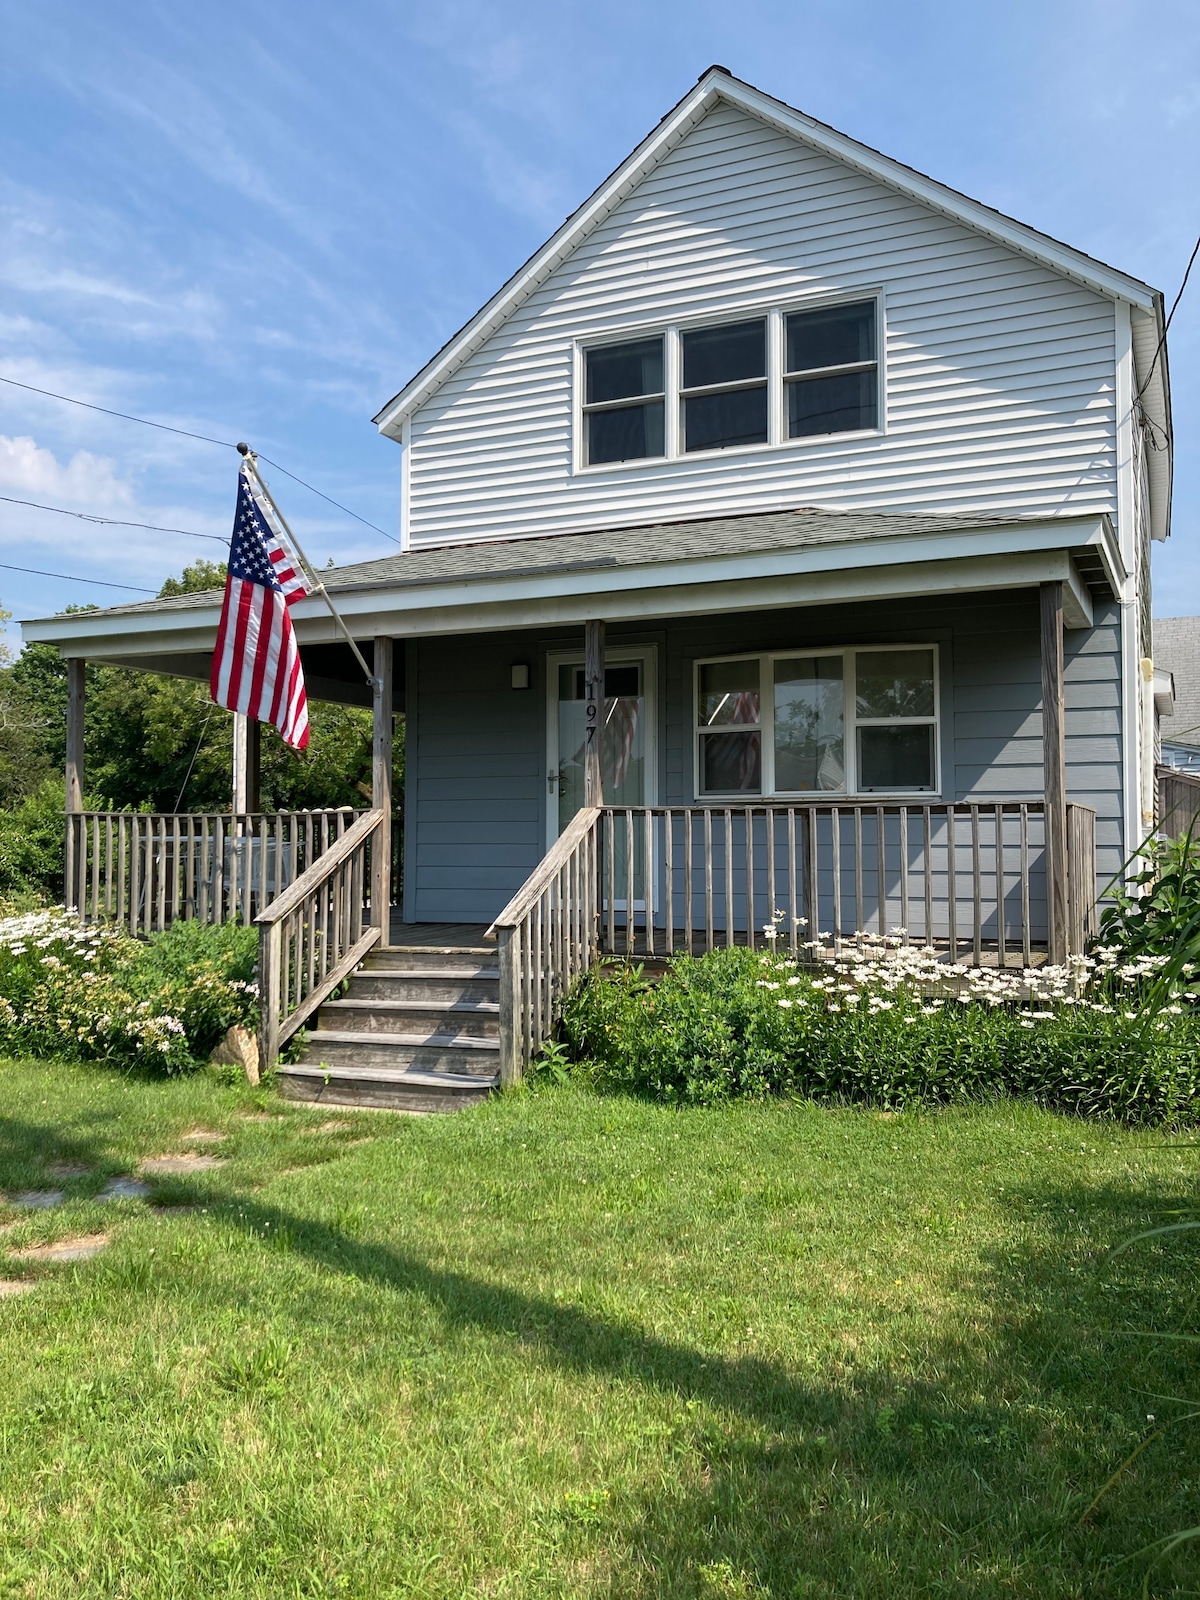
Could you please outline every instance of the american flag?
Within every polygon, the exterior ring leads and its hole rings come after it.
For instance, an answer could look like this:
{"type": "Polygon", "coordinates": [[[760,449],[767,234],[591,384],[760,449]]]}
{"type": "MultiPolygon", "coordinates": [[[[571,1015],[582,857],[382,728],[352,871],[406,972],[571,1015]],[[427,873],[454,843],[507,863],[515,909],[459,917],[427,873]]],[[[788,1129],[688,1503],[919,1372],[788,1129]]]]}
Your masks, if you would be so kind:
{"type": "Polygon", "coordinates": [[[214,703],[274,725],[288,745],[300,752],[309,742],[307,699],[300,657],[289,614],[289,606],[309,593],[294,558],[284,547],[281,536],[273,529],[245,466],[241,470],[224,599],[212,667],[211,692],[214,703]]]}

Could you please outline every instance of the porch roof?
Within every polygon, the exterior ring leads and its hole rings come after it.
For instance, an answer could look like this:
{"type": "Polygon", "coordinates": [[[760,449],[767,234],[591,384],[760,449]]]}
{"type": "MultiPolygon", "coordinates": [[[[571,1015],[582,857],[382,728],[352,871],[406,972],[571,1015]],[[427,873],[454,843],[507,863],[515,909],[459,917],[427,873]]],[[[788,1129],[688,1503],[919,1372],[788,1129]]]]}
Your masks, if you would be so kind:
{"type": "MultiPolygon", "coordinates": [[[[1104,514],[1041,518],[981,513],[950,515],[804,508],[415,550],[322,572],[324,583],[353,632],[361,638],[461,633],[580,622],[591,616],[615,621],[922,594],[1020,588],[1059,578],[1065,583],[1068,627],[1090,624],[1092,598],[1119,593],[1126,578],[1112,526],[1104,514]]],[[[107,660],[185,676],[205,676],[219,617],[221,592],[213,590],[24,622],[26,640],[55,643],[65,655],[107,660]]],[[[301,647],[332,646],[338,635],[321,599],[309,598],[291,608],[301,647]]]]}

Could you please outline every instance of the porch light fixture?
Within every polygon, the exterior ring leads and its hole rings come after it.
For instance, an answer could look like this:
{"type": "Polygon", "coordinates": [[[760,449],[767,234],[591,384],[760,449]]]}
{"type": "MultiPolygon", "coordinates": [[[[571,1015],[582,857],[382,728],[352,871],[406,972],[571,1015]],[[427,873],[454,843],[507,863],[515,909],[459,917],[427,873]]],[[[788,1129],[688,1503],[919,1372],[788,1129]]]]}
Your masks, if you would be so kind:
{"type": "Polygon", "coordinates": [[[530,664],[523,662],[519,662],[511,664],[511,689],[516,690],[528,690],[531,686],[531,673],[530,664]]]}

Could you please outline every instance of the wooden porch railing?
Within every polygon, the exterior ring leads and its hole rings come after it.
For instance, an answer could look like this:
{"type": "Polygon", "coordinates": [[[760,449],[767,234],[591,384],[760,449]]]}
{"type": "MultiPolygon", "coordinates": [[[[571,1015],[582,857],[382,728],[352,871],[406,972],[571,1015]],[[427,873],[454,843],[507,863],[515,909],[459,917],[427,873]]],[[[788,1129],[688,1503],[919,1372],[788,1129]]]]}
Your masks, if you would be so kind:
{"type": "Polygon", "coordinates": [[[248,924],[281,892],[298,879],[344,835],[359,813],[342,808],[278,813],[152,814],[123,811],[67,813],[66,820],[65,903],[88,921],[115,920],[136,935],[161,931],[178,919],[194,919],[217,923],[240,920],[248,924]]]}
{"type": "MultiPolygon", "coordinates": [[[[501,1082],[513,1082],[552,1031],[572,983],[604,952],[653,958],[738,944],[800,952],[807,939],[906,929],[912,942],[936,947],[950,962],[1028,966],[1049,947],[1045,804],[1034,800],[989,804],[814,804],[787,806],[589,808],[580,812],[488,932],[500,941],[501,1082]]],[[[1096,922],[1095,813],[1084,806],[1067,806],[1068,950],[1081,951],[1096,922]]]]}
{"type": "Polygon", "coordinates": [[[282,1046],[385,934],[390,907],[373,907],[370,902],[372,851],[391,848],[391,835],[382,809],[364,812],[318,859],[259,914],[260,1057],[264,1068],[274,1064],[282,1046]]]}
{"type": "Polygon", "coordinates": [[[598,840],[599,807],[588,807],[578,812],[526,883],[495,920],[487,935],[498,940],[500,1024],[500,1082],[513,1083],[552,1031],[562,1003],[573,982],[589,969],[596,955],[599,905],[598,840]]]}

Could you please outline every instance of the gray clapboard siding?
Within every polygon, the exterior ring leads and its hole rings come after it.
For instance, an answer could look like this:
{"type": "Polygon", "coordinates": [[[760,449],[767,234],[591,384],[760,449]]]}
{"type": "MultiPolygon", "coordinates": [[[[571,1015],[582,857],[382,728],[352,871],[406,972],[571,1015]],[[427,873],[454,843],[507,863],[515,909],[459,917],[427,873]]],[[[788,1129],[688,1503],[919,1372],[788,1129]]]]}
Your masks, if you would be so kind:
{"type": "MultiPolygon", "coordinates": [[[[547,650],[578,649],[582,658],[582,634],[578,633],[489,635],[411,643],[405,916],[409,921],[490,921],[542,857],[547,803],[544,662],[547,650]],[[511,661],[534,662],[534,689],[519,693],[507,688],[511,661]]],[[[944,799],[987,802],[1038,797],[1043,790],[1038,598],[1033,591],[1008,595],[943,597],[902,605],[875,603],[674,621],[654,631],[659,663],[659,798],[665,804],[693,803],[693,663],[697,657],[766,650],[896,642],[935,642],[940,646],[944,799]]],[[[1122,778],[1119,695],[1119,610],[1114,604],[1097,604],[1095,627],[1066,634],[1066,745],[1068,796],[1097,811],[1097,873],[1102,887],[1122,861],[1122,778]]],[[[609,646],[650,641],[647,631],[613,626],[609,646]]]]}
{"type": "Polygon", "coordinates": [[[809,503],[832,507],[1037,512],[1100,509],[1115,515],[1114,318],[1112,303],[726,104],[712,111],[416,413],[411,427],[409,534],[414,544],[607,526],[809,503]],[[813,440],[674,462],[640,463],[572,476],[572,340],[683,318],[762,308],[811,293],[853,293],[878,288],[886,294],[887,433],[877,438],[813,440]]]}

